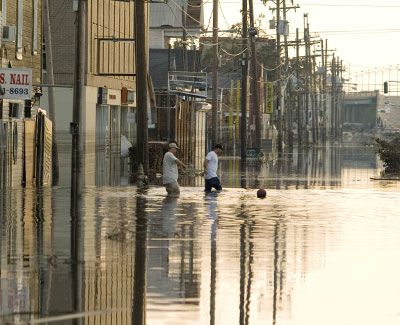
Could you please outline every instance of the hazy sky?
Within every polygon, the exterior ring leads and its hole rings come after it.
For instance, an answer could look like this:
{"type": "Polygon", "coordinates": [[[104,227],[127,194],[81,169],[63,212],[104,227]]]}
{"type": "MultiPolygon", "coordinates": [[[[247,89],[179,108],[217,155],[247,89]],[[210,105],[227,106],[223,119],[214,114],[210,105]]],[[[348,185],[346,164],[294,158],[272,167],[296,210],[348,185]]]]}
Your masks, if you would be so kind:
{"type": "MultiPolygon", "coordinates": [[[[394,0],[313,0],[300,0],[293,3],[300,5],[300,9],[289,11],[288,16],[291,33],[295,33],[297,26],[302,32],[303,26],[303,14],[308,12],[311,32],[319,33],[321,38],[328,39],[329,47],[337,50],[336,54],[349,65],[352,72],[371,70],[382,70],[386,67],[391,66],[393,77],[398,65],[400,69],[400,0],[394,0]]],[[[221,29],[226,28],[227,24],[232,24],[241,20],[240,14],[241,0],[220,0],[223,9],[219,17],[221,29]]],[[[267,16],[264,20],[266,27],[268,21],[272,18],[272,14],[268,7],[275,6],[272,1],[268,1],[267,6],[262,5],[261,1],[255,0],[255,17],[262,13],[267,16]]],[[[204,17],[205,25],[207,26],[212,7],[212,1],[205,5],[204,17]]],[[[291,6],[291,0],[287,0],[287,6],[291,6]]],[[[271,29],[267,33],[274,33],[271,29]]]]}

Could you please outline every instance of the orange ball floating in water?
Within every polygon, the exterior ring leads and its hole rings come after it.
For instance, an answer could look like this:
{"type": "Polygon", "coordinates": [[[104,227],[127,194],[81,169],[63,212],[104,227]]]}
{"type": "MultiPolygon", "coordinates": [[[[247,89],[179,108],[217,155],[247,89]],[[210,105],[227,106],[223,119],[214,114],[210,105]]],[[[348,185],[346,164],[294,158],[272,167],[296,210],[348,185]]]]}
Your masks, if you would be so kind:
{"type": "Polygon", "coordinates": [[[257,192],[257,198],[265,198],[267,194],[266,190],[264,189],[259,189],[257,192]]]}

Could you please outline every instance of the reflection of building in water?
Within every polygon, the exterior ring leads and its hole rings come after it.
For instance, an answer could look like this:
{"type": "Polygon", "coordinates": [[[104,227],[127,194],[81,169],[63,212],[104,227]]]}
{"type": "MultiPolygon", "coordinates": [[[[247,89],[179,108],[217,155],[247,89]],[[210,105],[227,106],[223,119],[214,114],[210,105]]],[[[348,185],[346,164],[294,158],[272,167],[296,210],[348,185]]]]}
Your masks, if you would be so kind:
{"type": "Polygon", "coordinates": [[[273,319],[277,322],[290,318],[294,293],[306,279],[310,271],[320,268],[324,261],[324,257],[329,241],[329,230],[323,230],[318,220],[314,220],[314,215],[306,210],[307,203],[298,211],[286,209],[282,198],[277,200],[276,206],[264,211],[262,218],[259,211],[253,209],[252,202],[245,203],[235,202],[239,206],[224,211],[222,204],[207,201],[208,211],[204,211],[205,216],[212,216],[209,222],[203,221],[201,259],[201,264],[200,319],[203,323],[217,324],[222,318],[226,324],[246,324],[260,322],[268,323],[273,319]],[[215,241],[215,253],[213,249],[213,241],[215,241]],[[291,215],[290,219],[283,216],[291,215]],[[214,207],[214,213],[210,211],[214,207]]]}
{"type": "MultiPolygon", "coordinates": [[[[369,177],[377,173],[378,164],[376,155],[373,148],[365,147],[331,147],[312,148],[299,150],[297,148],[292,152],[286,152],[284,158],[280,161],[273,159],[265,163],[259,165],[249,164],[246,171],[248,187],[253,188],[257,188],[261,187],[268,188],[286,189],[295,187],[299,188],[340,186],[346,184],[351,181],[356,177],[361,177],[364,181],[369,179],[369,177]],[[362,174],[359,173],[363,170],[362,174]]],[[[240,160],[222,159],[221,162],[220,172],[223,186],[232,187],[240,187],[240,160]]]]}
{"type": "Polygon", "coordinates": [[[52,212],[51,198],[49,194],[50,189],[38,190],[13,191],[8,194],[0,193],[0,274],[1,282],[0,293],[1,297],[0,302],[0,323],[15,323],[24,322],[31,318],[31,314],[42,316],[51,308],[49,299],[51,294],[49,288],[51,287],[52,269],[49,265],[49,261],[53,253],[52,212]]]}
{"type": "Polygon", "coordinates": [[[193,313],[199,310],[200,285],[201,249],[199,238],[198,221],[195,217],[199,215],[198,207],[192,204],[181,204],[177,208],[177,199],[167,197],[163,201],[159,211],[150,216],[149,225],[148,274],[148,297],[147,301],[148,321],[164,322],[168,319],[180,319],[180,312],[184,315],[193,313]],[[176,309],[173,315],[161,312],[159,306],[167,301],[169,305],[176,309]]]}
{"type": "Polygon", "coordinates": [[[85,264],[82,276],[82,304],[81,308],[85,311],[108,311],[100,315],[92,315],[88,314],[85,318],[85,324],[114,324],[119,325],[132,323],[132,314],[131,310],[133,293],[133,261],[134,245],[133,234],[134,228],[131,217],[135,208],[135,200],[130,197],[104,195],[100,192],[85,196],[84,206],[85,214],[82,249],[85,264]]]}

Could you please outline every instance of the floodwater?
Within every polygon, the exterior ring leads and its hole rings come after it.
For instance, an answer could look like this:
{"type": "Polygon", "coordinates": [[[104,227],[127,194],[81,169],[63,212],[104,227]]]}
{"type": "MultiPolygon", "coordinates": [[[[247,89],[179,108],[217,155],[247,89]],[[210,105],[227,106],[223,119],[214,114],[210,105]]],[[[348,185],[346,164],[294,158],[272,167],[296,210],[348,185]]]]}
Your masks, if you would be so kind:
{"type": "Polygon", "coordinates": [[[167,198],[163,187],[151,186],[148,191],[137,193],[136,187],[84,187],[78,204],[71,205],[71,188],[63,186],[38,190],[18,190],[0,196],[0,324],[236,324],[353,325],[400,324],[400,220],[399,216],[400,184],[394,181],[373,181],[369,178],[378,174],[381,167],[374,154],[364,148],[342,149],[334,151],[317,151],[287,156],[284,161],[271,161],[261,167],[249,167],[247,174],[249,189],[239,189],[238,163],[230,159],[221,161],[221,176],[224,189],[220,194],[205,195],[200,187],[182,187],[180,198],[167,198]],[[265,200],[256,198],[256,186],[266,187],[268,194],[265,200]]]}

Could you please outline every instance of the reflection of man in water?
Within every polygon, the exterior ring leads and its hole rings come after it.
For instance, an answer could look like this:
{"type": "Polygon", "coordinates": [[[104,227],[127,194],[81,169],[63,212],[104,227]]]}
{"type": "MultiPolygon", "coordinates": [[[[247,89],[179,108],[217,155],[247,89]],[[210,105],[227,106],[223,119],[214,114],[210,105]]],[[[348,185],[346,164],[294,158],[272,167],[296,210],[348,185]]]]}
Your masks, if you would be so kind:
{"type": "Polygon", "coordinates": [[[205,191],[210,192],[213,187],[218,191],[222,191],[222,187],[220,181],[217,175],[218,163],[218,156],[223,152],[223,146],[220,144],[216,144],[213,149],[213,150],[208,153],[204,161],[204,165],[205,187],[205,191]]]}
{"type": "MultiPolygon", "coordinates": [[[[161,218],[160,222],[162,226],[162,230],[165,236],[169,237],[174,236],[175,232],[176,222],[176,217],[175,213],[177,205],[177,199],[179,198],[172,196],[167,196],[162,202],[161,214],[161,218]]],[[[169,244],[168,242],[165,244],[169,244]]]]}
{"type": "Polygon", "coordinates": [[[168,195],[178,196],[180,193],[180,188],[178,182],[177,183],[178,177],[178,169],[177,164],[184,168],[187,166],[179,160],[176,156],[177,150],[179,149],[176,143],[170,143],[168,147],[168,152],[165,153],[163,160],[163,184],[165,185],[168,195]]]}

